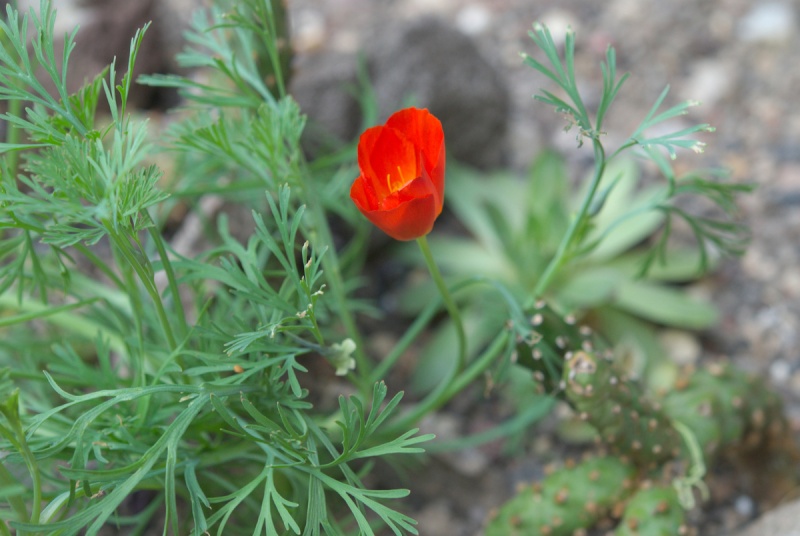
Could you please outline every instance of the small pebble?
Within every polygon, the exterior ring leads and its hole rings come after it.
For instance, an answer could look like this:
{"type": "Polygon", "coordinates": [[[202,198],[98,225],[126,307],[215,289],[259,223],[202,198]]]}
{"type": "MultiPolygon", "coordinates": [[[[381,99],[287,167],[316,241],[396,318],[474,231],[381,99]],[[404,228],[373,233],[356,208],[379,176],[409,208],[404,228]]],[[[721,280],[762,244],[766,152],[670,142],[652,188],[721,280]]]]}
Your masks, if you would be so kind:
{"type": "Polygon", "coordinates": [[[319,11],[311,9],[306,9],[292,13],[290,21],[291,25],[292,44],[295,51],[299,53],[315,50],[322,47],[326,38],[326,23],[324,14],[319,11]]]}
{"type": "Polygon", "coordinates": [[[777,43],[789,39],[795,31],[795,14],[790,4],[786,2],[759,2],[739,21],[739,36],[742,41],[749,42],[777,43]]]}
{"type": "Polygon", "coordinates": [[[574,14],[567,11],[556,9],[544,14],[538,21],[548,28],[552,35],[553,40],[557,47],[562,47],[565,42],[567,33],[570,29],[577,32],[577,20],[574,14]]]}
{"type": "Polygon", "coordinates": [[[790,377],[791,371],[791,366],[786,360],[778,359],[772,363],[769,369],[769,374],[772,381],[776,384],[785,384],[790,377]]]}
{"type": "Polygon", "coordinates": [[[717,60],[705,60],[696,62],[692,67],[690,77],[685,83],[681,92],[684,98],[699,101],[702,105],[711,107],[725,97],[732,89],[732,74],[728,65],[717,60]]]}
{"type": "Polygon", "coordinates": [[[748,519],[754,515],[755,511],[755,504],[752,498],[746,495],[741,495],[736,498],[734,503],[734,507],[737,513],[741,516],[748,519]]]}
{"type": "Polygon", "coordinates": [[[485,6],[476,4],[471,4],[460,10],[456,16],[456,27],[467,35],[478,35],[482,33],[489,27],[491,20],[491,12],[485,6]]]}
{"type": "Polygon", "coordinates": [[[680,365],[690,365],[695,364],[698,360],[701,352],[701,348],[696,338],[686,332],[672,329],[667,329],[659,334],[660,341],[667,354],[674,363],[680,365]]]}

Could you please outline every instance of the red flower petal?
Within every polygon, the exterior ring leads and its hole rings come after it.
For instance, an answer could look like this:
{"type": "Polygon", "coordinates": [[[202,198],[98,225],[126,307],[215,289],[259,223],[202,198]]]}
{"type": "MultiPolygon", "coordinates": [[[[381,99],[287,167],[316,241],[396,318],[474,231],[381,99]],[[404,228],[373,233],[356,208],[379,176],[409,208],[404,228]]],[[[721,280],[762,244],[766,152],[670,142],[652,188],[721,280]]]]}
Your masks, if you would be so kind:
{"type": "Polygon", "coordinates": [[[358,148],[358,161],[361,174],[352,185],[350,195],[359,210],[374,224],[389,235],[398,240],[410,240],[428,234],[443,207],[445,162],[445,148],[441,122],[426,110],[410,108],[395,113],[388,119],[386,124],[368,129],[360,137],[358,148]]]}
{"type": "Polygon", "coordinates": [[[358,152],[359,165],[363,176],[369,177],[375,191],[379,199],[383,199],[419,176],[418,171],[418,161],[414,144],[407,139],[402,133],[394,129],[383,126],[377,126],[369,129],[363,133],[359,141],[358,152]]]}
{"type": "Polygon", "coordinates": [[[444,143],[444,136],[441,122],[426,109],[408,108],[395,113],[387,119],[385,126],[396,129],[405,135],[423,155],[425,168],[430,171],[437,165],[444,143]]]}
{"type": "Polygon", "coordinates": [[[370,190],[371,183],[362,177],[356,180],[351,188],[351,197],[361,212],[376,226],[394,239],[403,241],[415,239],[430,232],[438,215],[434,189],[430,180],[426,175],[411,182],[403,189],[384,199],[382,207],[376,208],[370,205],[369,201],[373,194],[370,190]]]}
{"type": "Polygon", "coordinates": [[[399,130],[407,137],[422,154],[423,163],[433,182],[437,192],[440,212],[442,206],[444,193],[445,157],[444,135],[441,123],[438,119],[426,109],[408,108],[395,113],[386,121],[386,126],[399,130]]]}

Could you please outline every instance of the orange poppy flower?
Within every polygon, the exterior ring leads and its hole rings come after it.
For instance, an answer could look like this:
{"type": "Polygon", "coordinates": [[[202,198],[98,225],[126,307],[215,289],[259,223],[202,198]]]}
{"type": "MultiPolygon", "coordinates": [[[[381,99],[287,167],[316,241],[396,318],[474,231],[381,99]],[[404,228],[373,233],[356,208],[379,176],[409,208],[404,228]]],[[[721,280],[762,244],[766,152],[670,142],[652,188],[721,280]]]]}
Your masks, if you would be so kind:
{"type": "Polygon", "coordinates": [[[394,113],[383,125],[370,128],[361,135],[358,146],[358,161],[361,174],[352,185],[350,195],[359,210],[377,227],[393,238],[404,241],[418,238],[429,233],[442,210],[444,193],[445,155],[444,135],[440,121],[426,109],[408,108],[394,113]]]}

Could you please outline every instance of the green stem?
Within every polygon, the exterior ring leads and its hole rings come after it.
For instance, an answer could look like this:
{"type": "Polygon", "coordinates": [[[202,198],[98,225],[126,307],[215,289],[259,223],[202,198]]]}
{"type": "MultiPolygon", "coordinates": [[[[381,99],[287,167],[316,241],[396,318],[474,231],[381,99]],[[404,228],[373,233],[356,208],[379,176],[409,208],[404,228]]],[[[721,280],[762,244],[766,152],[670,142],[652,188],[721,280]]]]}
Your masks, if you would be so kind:
{"type": "Polygon", "coordinates": [[[16,437],[16,441],[19,452],[22,457],[31,477],[33,491],[32,508],[30,519],[30,523],[39,523],[41,512],[42,494],[41,477],[37,461],[27,442],[24,431],[20,422],[18,419],[7,419],[13,430],[16,437]]]}
{"type": "MultiPolygon", "coordinates": [[[[348,337],[356,343],[354,354],[359,387],[364,394],[368,393],[371,389],[366,381],[369,377],[371,372],[371,365],[365,352],[365,344],[356,324],[354,317],[347,303],[347,297],[344,288],[344,282],[341,272],[341,267],[324,207],[317,194],[314,185],[301,180],[300,184],[306,197],[308,207],[314,219],[314,227],[321,241],[327,248],[321,260],[337,309],[338,314],[348,337]]],[[[303,160],[303,168],[300,175],[310,182],[311,176],[303,160]]]]}
{"type": "Polygon", "coordinates": [[[388,436],[406,431],[413,426],[427,414],[441,407],[484,372],[495,360],[499,352],[505,347],[508,342],[509,333],[503,330],[492,343],[462,374],[458,375],[455,367],[451,368],[447,376],[440,383],[436,389],[410,411],[391,424],[384,432],[388,436]]]}
{"type": "Polygon", "coordinates": [[[585,196],[577,213],[560,243],[556,253],[547,266],[538,281],[533,293],[534,298],[540,298],[547,289],[555,275],[562,266],[571,250],[575,237],[583,224],[596,192],[605,169],[606,162],[604,150],[599,141],[595,139],[593,143],[595,160],[595,168],[589,190],[585,196]]]}
{"type": "Polygon", "coordinates": [[[385,378],[393,367],[397,361],[427,325],[438,309],[440,305],[439,300],[433,300],[427,306],[417,317],[401,338],[393,347],[391,351],[380,363],[373,372],[367,384],[372,384],[385,378]]]}
{"type": "MultiPolygon", "coordinates": [[[[27,518],[27,510],[22,495],[7,495],[6,500],[11,506],[19,520],[23,520],[27,518]]],[[[5,489],[19,485],[18,481],[8,470],[3,463],[0,463],[0,486],[5,489]]],[[[1,534],[10,534],[6,525],[4,522],[0,521],[0,529],[6,528],[6,532],[1,532],[1,534]]]]}
{"type": "Polygon", "coordinates": [[[109,229],[110,236],[114,241],[118,249],[125,259],[134,270],[144,287],[155,307],[157,315],[168,344],[170,351],[174,351],[177,345],[176,340],[163,303],[153,280],[148,274],[147,271],[133,252],[126,238],[119,235],[111,229],[109,229]]]}
{"type": "MultiPolygon", "coordinates": [[[[15,180],[17,175],[18,150],[11,150],[7,155],[6,159],[7,167],[9,171],[11,180],[15,180]]],[[[20,135],[20,128],[11,122],[6,121],[7,134],[6,141],[10,146],[19,143],[20,135]]],[[[22,110],[22,102],[19,100],[10,100],[8,107],[7,115],[14,117],[19,117],[22,110]]]]}
{"type": "Polygon", "coordinates": [[[159,255],[166,276],[168,281],[168,285],[172,296],[175,311],[181,330],[179,334],[182,338],[189,330],[186,320],[186,317],[178,286],[177,281],[161,235],[148,213],[147,217],[150,221],[151,225],[148,229],[159,255]]]}
{"type": "Polygon", "coordinates": [[[117,276],[107,264],[102,260],[89,248],[79,241],[73,247],[80,252],[96,267],[102,272],[115,284],[117,288],[123,290],[125,286],[121,279],[117,276]]]}
{"type": "Polygon", "coordinates": [[[459,310],[451,295],[433,258],[426,236],[417,237],[417,242],[422,252],[431,275],[442,297],[444,303],[456,328],[459,347],[458,361],[455,370],[458,371],[462,370],[466,362],[467,343],[463,324],[459,310]]]}
{"type": "MultiPolygon", "coordinates": [[[[18,126],[11,122],[6,121],[6,125],[7,133],[5,142],[10,145],[14,145],[18,143],[20,138],[20,130],[18,126]]],[[[17,174],[18,156],[16,150],[11,150],[6,157],[7,168],[11,176],[11,180],[15,180],[17,174]]],[[[7,115],[14,117],[20,117],[23,109],[23,100],[13,99],[8,102],[7,115]]],[[[6,50],[6,43],[10,43],[7,35],[4,35],[0,43],[0,47],[6,50]]],[[[8,3],[14,11],[18,11],[16,1],[8,3]]],[[[3,15],[7,23],[10,23],[4,12],[3,15]]],[[[17,85],[18,83],[11,82],[17,85]]]]}
{"type": "Polygon", "coordinates": [[[51,313],[51,306],[29,299],[25,299],[20,304],[15,297],[5,293],[0,296],[0,307],[19,312],[24,315],[30,315],[38,318],[47,317],[47,322],[62,327],[75,334],[84,337],[88,340],[94,340],[99,332],[108,342],[111,349],[124,355],[127,350],[125,343],[121,336],[111,333],[107,328],[85,316],[66,311],[51,313]]]}
{"type": "MultiPolygon", "coordinates": [[[[416,339],[419,334],[427,325],[440,306],[439,300],[433,299],[428,304],[409,327],[387,356],[382,360],[373,373],[368,383],[372,384],[387,377],[390,371],[397,361],[407,349],[416,339]]],[[[522,309],[509,290],[500,283],[484,276],[474,276],[459,282],[451,287],[450,291],[454,293],[475,285],[488,285],[498,292],[506,303],[512,320],[521,324],[526,322],[522,309]]]]}

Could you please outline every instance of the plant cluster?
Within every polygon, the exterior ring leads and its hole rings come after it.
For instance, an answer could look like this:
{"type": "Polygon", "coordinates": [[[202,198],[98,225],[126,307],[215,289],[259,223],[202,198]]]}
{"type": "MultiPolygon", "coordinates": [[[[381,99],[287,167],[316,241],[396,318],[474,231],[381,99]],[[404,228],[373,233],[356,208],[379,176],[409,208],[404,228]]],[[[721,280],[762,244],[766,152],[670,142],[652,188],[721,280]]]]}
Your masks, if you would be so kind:
{"type": "Polygon", "coordinates": [[[798,453],[778,395],[763,381],[723,363],[713,363],[700,370],[685,369],[673,381],[656,392],[646,392],[641,382],[631,378],[619,367],[613,351],[585,326],[577,326],[572,319],[561,318],[541,302],[532,312],[539,339],[519,342],[519,363],[530,370],[572,407],[578,416],[595,428],[600,448],[581,462],[569,462],[532,486],[525,486],[493,515],[486,532],[488,536],[541,534],[551,536],[581,534],[595,527],[615,527],[613,534],[620,536],[662,536],[691,533],[686,511],[694,506],[696,494],[707,499],[706,468],[723,456],[771,485],[775,498],[796,486],[800,476],[796,469],[798,453]]]}
{"type": "MultiPolygon", "coordinates": [[[[300,146],[306,118],[287,90],[289,26],[280,0],[220,0],[196,14],[178,63],[201,74],[142,77],[138,82],[177,89],[184,100],[164,133],[128,107],[134,63],[148,27],[136,32],[123,68],[114,63],[75,94],[67,94],[66,80],[77,30],[66,36],[62,54],[56,54],[55,9],[45,0],[25,15],[9,4],[0,26],[0,96],[4,134],[0,154],[0,534],[98,534],[106,525],[137,534],[155,526],[167,534],[417,534],[416,523],[396,505],[407,489],[376,489],[370,474],[374,464],[421,452],[434,436],[419,434],[417,422],[490,373],[499,386],[523,365],[533,369],[525,384],[531,404],[514,419],[514,431],[533,423],[573,389],[572,360],[564,364],[561,342],[586,336],[560,313],[593,311],[592,318],[609,319],[608,296],[633,319],[671,322],[694,307],[677,292],[634,277],[644,271],[655,281],[687,279],[686,262],[675,264],[667,238],[676,218],[686,222],[697,240],[696,262],[704,269],[718,253],[737,253],[742,246],[743,228],[728,217],[743,186],[720,181],[713,173],[676,177],[669,163],[679,149],[702,149],[694,134],[710,129],[705,125],[651,138],[651,127],[685,112],[689,103],[661,111],[666,91],[626,143],[607,156],[601,129],[624,78],[617,78],[613,48],[602,65],[604,85],[599,107],[591,115],[578,94],[574,70],[574,36],[568,33],[563,62],[547,29],[536,26],[531,35],[547,61],[524,60],[555,83],[565,96],[546,91],[538,98],[564,114],[596,158],[593,173],[571,215],[563,170],[551,154],[538,159],[527,196],[514,196],[511,180],[501,188],[458,172],[446,190],[472,237],[447,242],[426,238],[444,205],[444,146],[436,117],[415,108],[400,112],[355,145],[308,163],[300,146]],[[440,295],[426,300],[387,355],[369,355],[360,315],[380,315],[374,304],[354,296],[364,282],[371,225],[362,215],[396,238],[417,240],[440,295]],[[418,344],[443,310],[453,319],[455,338],[433,338],[428,348],[440,372],[412,405],[384,384],[412,344],[418,344]],[[176,251],[168,238],[170,215],[182,211],[196,215],[205,227],[207,244],[201,251],[176,251]],[[656,163],[666,184],[645,194],[632,194],[636,174],[613,166],[630,150],[656,163]],[[486,248],[497,269],[471,273],[443,263],[451,284],[440,274],[435,258],[459,249],[486,248]],[[251,210],[253,231],[243,240],[224,213],[214,220],[202,211],[202,200],[215,196],[251,210]],[[575,299],[579,276],[610,262],[625,266],[595,299],[575,299]],[[699,217],[686,212],[675,199],[686,194],[705,197],[722,210],[723,217],[699,217]],[[648,300],[671,296],[671,315],[655,314],[648,300]],[[520,202],[519,210],[503,210],[493,192],[505,192],[520,202]],[[650,248],[620,257],[659,228],[662,233],[650,248]],[[645,231],[632,231],[627,223],[649,217],[645,231]],[[474,311],[488,302],[493,305],[477,323],[474,311]],[[552,300],[553,308],[538,308],[542,297],[552,300]],[[169,158],[168,172],[155,164],[169,158]],[[331,399],[328,383],[341,393],[331,399]],[[424,226],[408,220],[423,215],[424,226]]],[[[610,467],[606,489],[638,469],[616,457],[590,462],[610,467]]],[[[702,310],[694,326],[709,322],[702,310]]],[[[490,437],[508,434],[502,425],[490,437]]]]}

